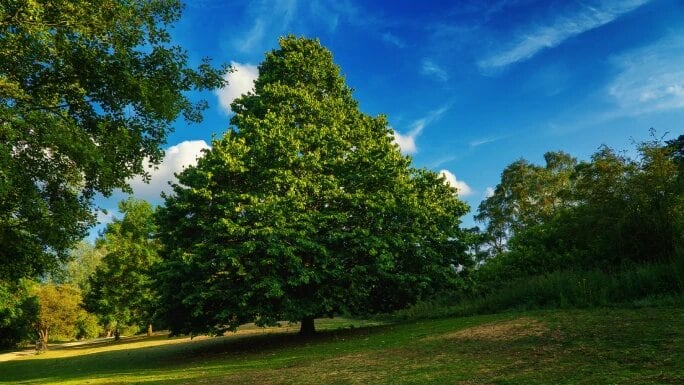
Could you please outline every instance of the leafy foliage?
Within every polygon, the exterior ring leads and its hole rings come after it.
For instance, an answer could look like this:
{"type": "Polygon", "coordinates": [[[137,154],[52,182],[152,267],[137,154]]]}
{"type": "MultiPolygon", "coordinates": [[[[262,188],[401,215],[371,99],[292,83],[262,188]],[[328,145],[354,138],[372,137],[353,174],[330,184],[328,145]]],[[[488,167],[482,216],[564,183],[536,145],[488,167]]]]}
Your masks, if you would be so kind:
{"type": "Polygon", "coordinates": [[[508,166],[502,173],[501,182],[497,185],[493,195],[482,202],[479,207],[476,219],[487,224],[486,233],[491,252],[495,254],[505,251],[508,240],[527,226],[538,224],[549,218],[558,208],[569,206],[569,195],[572,189],[571,175],[577,162],[575,158],[564,152],[547,152],[544,156],[546,163],[544,167],[533,165],[523,159],[517,161],[508,166]]]}
{"type": "MultiPolygon", "coordinates": [[[[504,217],[505,222],[519,225],[506,244],[506,251],[498,254],[494,261],[483,266],[477,274],[482,284],[565,269],[589,269],[618,270],[628,265],[636,264],[668,262],[677,257],[677,246],[682,244],[681,222],[684,217],[684,204],[676,146],[655,140],[638,144],[639,157],[635,161],[604,146],[587,161],[580,162],[569,171],[568,188],[554,192],[552,184],[547,194],[565,202],[544,213],[538,206],[532,209],[539,220],[516,221],[518,217],[504,217]]],[[[488,209],[500,197],[493,197],[480,206],[479,218],[491,221],[487,231],[492,231],[491,222],[497,224],[502,220],[498,213],[488,209]]],[[[509,182],[505,177],[497,190],[503,190],[509,182]]],[[[529,200],[529,202],[539,202],[539,193],[529,200]]],[[[513,210],[516,214],[526,210],[513,210]]]]}
{"type": "Polygon", "coordinates": [[[36,288],[36,295],[39,305],[39,310],[35,324],[35,328],[41,341],[47,345],[51,336],[58,336],[64,338],[73,338],[76,332],[78,319],[84,312],[81,306],[82,298],[80,290],[74,286],[68,285],[59,285],[51,284],[38,285],[36,288]]]}
{"type": "Polygon", "coordinates": [[[152,287],[151,268],[159,260],[157,243],[152,237],[156,230],[153,217],[154,212],[150,204],[144,201],[130,198],[119,203],[119,211],[124,215],[122,219],[116,219],[106,227],[102,238],[97,241],[98,249],[104,250],[105,254],[101,263],[89,280],[90,290],[86,294],[86,305],[89,310],[99,315],[106,325],[114,325],[118,327],[134,323],[145,327],[151,323],[154,315],[155,292],[152,287]]]}
{"type": "Polygon", "coordinates": [[[179,18],[181,7],[178,1],[157,0],[136,2],[114,0],[76,1],[37,1],[19,0],[0,3],[0,245],[0,280],[39,276],[68,258],[68,250],[95,221],[91,209],[93,196],[97,191],[107,196],[115,188],[128,189],[127,178],[144,172],[144,162],[158,163],[162,155],[160,148],[171,128],[171,123],[181,114],[191,123],[201,119],[200,113],[207,103],[193,103],[184,95],[185,91],[218,87],[224,84],[222,76],[227,69],[213,69],[206,60],[195,69],[189,67],[187,55],[181,48],[171,45],[167,27],[179,18]]]}
{"type": "Polygon", "coordinates": [[[313,40],[288,37],[280,40],[280,49],[267,53],[253,91],[233,102],[232,129],[213,144],[196,165],[185,170],[159,214],[160,235],[164,246],[164,259],[159,275],[163,312],[174,333],[220,332],[254,320],[258,325],[271,325],[280,320],[301,321],[313,328],[312,318],[344,312],[363,313],[397,309],[453,283],[456,267],[464,258],[459,219],[468,209],[456,196],[456,191],[434,172],[410,168],[410,159],[402,156],[383,117],[372,117],[362,114],[329,51],[313,40]]]}
{"type": "Polygon", "coordinates": [[[106,250],[103,246],[98,247],[88,242],[80,241],[70,252],[70,260],[60,266],[53,272],[49,276],[50,280],[59,284],[70,284],[78,286],[84,294],[90,292],[90,277],[95,273],[97,268],[101,263],[106,250]]]}
{"type": "Polygon", "coordinates": [[[31,339],[34,335],[34,330],[33,328],[38,311],[38,303],[36,297],[31,295],[31,283],[27,281],[23,280],[17,283],[4,283],[0,282],[0,348],[7,348],[14,347],[23,340],[31,339]]]}

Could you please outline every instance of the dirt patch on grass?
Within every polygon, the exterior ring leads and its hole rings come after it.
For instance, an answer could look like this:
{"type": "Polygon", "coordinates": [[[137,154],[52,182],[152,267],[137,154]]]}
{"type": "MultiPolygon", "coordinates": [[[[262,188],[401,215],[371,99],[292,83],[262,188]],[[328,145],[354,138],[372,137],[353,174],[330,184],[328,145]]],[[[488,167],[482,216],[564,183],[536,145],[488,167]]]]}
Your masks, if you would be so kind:
{"type": "Polygon", "coordinates": [[[537,319],[527,317],[523,317],[512,320],[497,322],[471,327],[454,332],[427,338],[431,340],[443,339],[452,340],[473,340],[496,341],[508,341],[515,340],[527,337],[536,337],[541,336],[549,332],[549,328],[537,319]]]}

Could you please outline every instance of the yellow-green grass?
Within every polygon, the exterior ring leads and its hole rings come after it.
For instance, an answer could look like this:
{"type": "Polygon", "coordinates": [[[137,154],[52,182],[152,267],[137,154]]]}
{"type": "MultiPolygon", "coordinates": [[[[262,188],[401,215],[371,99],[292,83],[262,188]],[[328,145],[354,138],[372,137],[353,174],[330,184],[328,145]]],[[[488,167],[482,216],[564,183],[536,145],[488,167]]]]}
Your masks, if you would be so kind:
{"type": "Polygon", "coordinates": [[[536,311],[434,320],[388,325],[373,325],[343,319],[317,320],[317,326],[323,331],[313,338],[303,339],[296,335],[296,327],[272,329],[244,328],[241,332],[217,338],[168,338],[164,336],[130,338],[122,341],[51,350],[44,354],[28,356],[0,363],[0,384],[116,384],[123,383],[158,384],[577,384],[684,384],[684,307],[657,307],[634,309],[605,308],[588,310],[536,311]]]}

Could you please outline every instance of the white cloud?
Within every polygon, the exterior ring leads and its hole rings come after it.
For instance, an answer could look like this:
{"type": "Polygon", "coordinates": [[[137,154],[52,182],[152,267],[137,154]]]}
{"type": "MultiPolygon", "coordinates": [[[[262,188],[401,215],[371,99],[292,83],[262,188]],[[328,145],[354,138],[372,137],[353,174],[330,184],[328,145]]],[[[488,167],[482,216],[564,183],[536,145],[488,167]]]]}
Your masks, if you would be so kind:
{"type": "Polygon", "coordinates": [[[415,139],[416,135],[411,133],[404,135],[394,130],[394,140],[399,146],[402,152],[406,154],[413,154],[417,152],[417,148],[415,143],[415,139]]]}
{"type": "Polygon", "coordinates": [[[231,103],[240,96],[253,90],[254,82],[258,77],[258,67],[251,64],[243,64],[233,61],[231,64],[233,71],[226,74],[224,79],[229,83],[226,87],[216,90],[215,93],[218,97],[220,106],[225,113],[230,114],[231,112],[231,103]]]}
{"type": "Polygon", "coordinates": [[[445,169],[439,171],[439,174],[445,177],[445,182],[452,187],[456,188],[458,192],[458,195],[462,197],[470,195],[473,193],[472,189],[463,181],[458,180],[454,174],[447,170],[445,169]]]}
{"type": "Polygon", "coordinates": [[[668,37],[648,46],[637,49],[616,57],[613,61],[620,72],[609,85],[607,91],[613,101],[617,104],[622,115],[636,115],[653,112],[684,108],[684,38],[680,33],[672,37],[668,37]]]}
{"type": "Polygon", "coordinates": [[[417,152],[417,147],[415,141],[417,137],[421,134],[425,126],[440,118],[449,108],[449,106],[444,106],[436,110],[432,111],[426,116],[413,122],[411,130],[407,134],[402,134],[394,130],[394,139],[404,154],[413,154],[417,152]]]}
{"type": "Polygon", "coordinates": [[[177,178],[173,175],[183,170],[184,168],[197,163],[197,158],[202,155],[202,150],[210,147],[204,140],[197,140],[195,141],[185,141],[170,147],[166,150],[164,158],[158,168],[148,168],[147,171],[151,177],[149,184],[144,182],[140,176],[128,181],[134,192],[134,197],[152,201],[159,200],[161,192],[170,192],[171,189],[168,182],[175,182],[177,178]]]}
{"type": "Polygon", "coordinates": [[[421,72],[423,75],[435,78],[435,79],[443,82],[448,80],[448,73],[441,67],[435,63],[430,59],[423,59],[421,66],[421,72]]]}
{"type": "Polygon", "coordinates": [[[493,187],[489,186],[485,189],[485,198],[489,198],[493,196],[495,192],[495,189],[493,187]]]}
{"type": "Polygon", "coordinates": [[[529,59],[543,49],[555,47],[570,38],[609,23],[627,13],[650,1],[651,0],[608,0],[594,6],[586,5],[568,15],[564,15],[556,18],[550,24],[529,26],[519,34],[503,49],[478,62],[480,69],[500,69],[514,63],[529,59]]]}

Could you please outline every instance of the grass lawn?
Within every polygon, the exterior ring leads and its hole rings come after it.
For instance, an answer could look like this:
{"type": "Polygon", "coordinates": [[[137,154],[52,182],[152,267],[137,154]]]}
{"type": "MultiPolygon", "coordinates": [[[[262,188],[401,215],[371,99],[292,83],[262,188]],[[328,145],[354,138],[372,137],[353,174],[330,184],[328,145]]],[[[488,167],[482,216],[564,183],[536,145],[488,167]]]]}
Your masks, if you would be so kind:
{"type": "Polygon", "coordinates": [[[341,319],[317,320],[319,330],[325,329],[316,338],[302,339],[295,335],[296,327],[274,329],[244,328],[239,333],[217,338],[197,338],[137,337],[115,342],[55,349],[44,354],[27,356],[0,363],[0,384],[255,384],[577,384],[684,384],[684,307],[657,307],[656,308],[537,311],[434,320],[388,325],[374,325],[341,319]]]}

